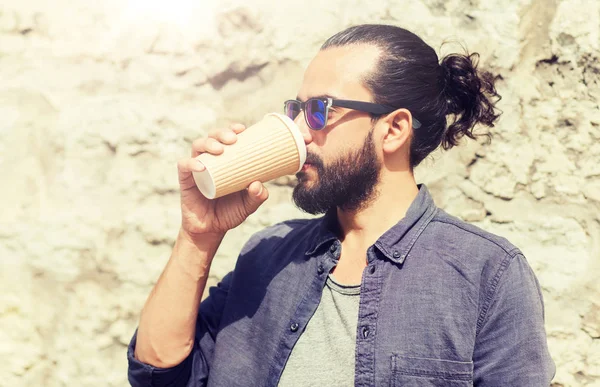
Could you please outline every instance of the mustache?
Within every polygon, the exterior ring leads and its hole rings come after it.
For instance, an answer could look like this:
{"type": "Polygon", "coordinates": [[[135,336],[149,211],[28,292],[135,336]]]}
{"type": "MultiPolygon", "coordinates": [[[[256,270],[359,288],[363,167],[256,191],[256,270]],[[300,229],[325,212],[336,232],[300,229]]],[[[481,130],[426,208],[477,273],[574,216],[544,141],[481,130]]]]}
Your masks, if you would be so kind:
{"type": "Polygon", "coordinates": [[[310,152],[307,152],[306,163],[315,166],[323,166],[323,162],[321,158],[315,154],[310,152]]]}

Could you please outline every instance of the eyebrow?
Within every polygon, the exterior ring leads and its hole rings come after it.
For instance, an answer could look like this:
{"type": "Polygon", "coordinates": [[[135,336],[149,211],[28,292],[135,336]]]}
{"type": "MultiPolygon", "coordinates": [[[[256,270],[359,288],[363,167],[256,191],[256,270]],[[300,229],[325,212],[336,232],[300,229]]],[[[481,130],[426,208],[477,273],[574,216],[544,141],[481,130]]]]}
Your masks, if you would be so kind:
{"type": "MultiPolygon", "coordinates": [[[[325,99],[330,98],[334,99],[338,99],[338,98],[332,95],[328,94],[322,94],[324,95],[320,95],[309,97],[308,99],[314,98],[325,99]]],[[[296,100],[303,102],[305,102],[298,96],[296,96],[296,100]]]]}

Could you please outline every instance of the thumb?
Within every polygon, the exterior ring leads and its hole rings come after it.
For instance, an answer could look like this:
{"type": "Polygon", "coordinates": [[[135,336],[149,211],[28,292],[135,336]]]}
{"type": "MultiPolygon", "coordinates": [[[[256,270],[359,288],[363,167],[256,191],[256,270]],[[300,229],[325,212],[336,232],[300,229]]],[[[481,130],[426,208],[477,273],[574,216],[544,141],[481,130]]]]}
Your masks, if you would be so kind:
{"type": "Polygon", "coordinates": [[[264,202],[268,199],[269,195],[267,188],[259,181],[255,181],[249,185],[248,189],[242,194],[245,195],[244,201],[246,211],[250,214],[254,213],[264,202]]]}

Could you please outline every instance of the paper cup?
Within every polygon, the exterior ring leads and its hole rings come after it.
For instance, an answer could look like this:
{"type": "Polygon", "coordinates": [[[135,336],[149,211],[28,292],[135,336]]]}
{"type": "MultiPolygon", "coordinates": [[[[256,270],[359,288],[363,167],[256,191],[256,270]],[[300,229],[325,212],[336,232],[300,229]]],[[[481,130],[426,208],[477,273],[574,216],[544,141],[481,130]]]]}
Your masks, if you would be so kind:
{"type": "Polygon", "coordinates": [[[266,182],[285,175],[294,174],[300,171],[306,159],[306,146],[301,132],[296,124],[287,116],[275,113],[269,113],[264,116],[262,120],[247,128],[241,133],[237,135],[236,143],[224,146],[224,152],[220,155],[202,154],[197,157],[206,167],[205,171],[192,173],[200,191],[206,198],[215,199],[247,188],[251,182],[256,181],[266,182]]]}

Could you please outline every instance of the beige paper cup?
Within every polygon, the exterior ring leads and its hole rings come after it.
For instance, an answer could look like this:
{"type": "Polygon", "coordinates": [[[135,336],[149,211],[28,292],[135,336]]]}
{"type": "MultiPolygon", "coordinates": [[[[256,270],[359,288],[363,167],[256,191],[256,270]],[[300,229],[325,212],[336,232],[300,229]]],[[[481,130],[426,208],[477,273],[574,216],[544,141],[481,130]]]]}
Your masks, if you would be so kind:
{"type": "Polygon", "coordinates": [[[300,171],[306,159],[306,146],[301,132],[296,124],[287,116],[275,113],[269,113],[264,116],[262,120],[247,128],[237,136],[237,142],[231,145],[225,145],[222,155],[213,155],[205,153],[197,157],[206,167],[205,171],[193,173],[196,184],[201,192],[206,198],[215,199],[247,188],[251,182],[256,181],[266,182],[285,175],[294,174],[300,171]]]}

